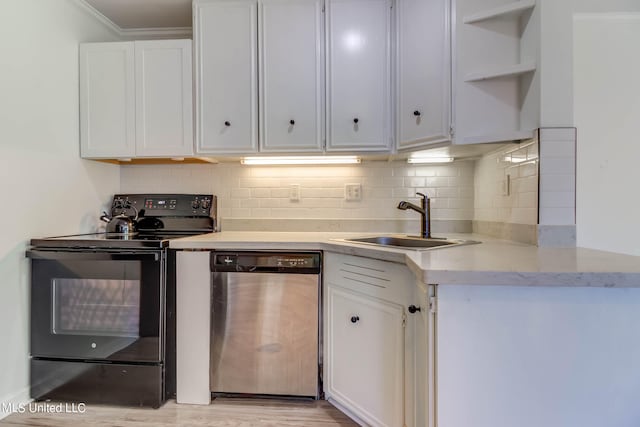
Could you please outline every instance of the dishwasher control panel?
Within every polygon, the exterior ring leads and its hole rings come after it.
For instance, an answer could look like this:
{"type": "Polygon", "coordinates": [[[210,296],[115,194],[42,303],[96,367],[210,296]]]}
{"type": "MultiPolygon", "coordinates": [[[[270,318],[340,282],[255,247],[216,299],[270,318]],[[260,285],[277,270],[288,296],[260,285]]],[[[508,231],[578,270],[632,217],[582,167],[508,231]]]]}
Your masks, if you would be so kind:
{"type": "Polygon", "coordinates": [[[321,254],[318,252],[212,252],[211,257],[211,271],[244,272],[274,272],[312,274],[319,274],[321,266],[321,254]]]}

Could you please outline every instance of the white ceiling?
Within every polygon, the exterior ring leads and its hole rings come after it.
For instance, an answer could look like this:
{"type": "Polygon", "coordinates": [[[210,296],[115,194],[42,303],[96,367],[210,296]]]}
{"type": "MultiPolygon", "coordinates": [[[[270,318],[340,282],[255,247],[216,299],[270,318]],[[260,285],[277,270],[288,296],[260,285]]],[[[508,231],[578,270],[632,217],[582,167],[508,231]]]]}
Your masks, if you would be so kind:
{"type": "Polygon", "coordinates": [[[122,29],[157,28],[178,28],[191,27],[192,23],[191,6],[191,0],[84,0],[89,4],[122,29]]]}

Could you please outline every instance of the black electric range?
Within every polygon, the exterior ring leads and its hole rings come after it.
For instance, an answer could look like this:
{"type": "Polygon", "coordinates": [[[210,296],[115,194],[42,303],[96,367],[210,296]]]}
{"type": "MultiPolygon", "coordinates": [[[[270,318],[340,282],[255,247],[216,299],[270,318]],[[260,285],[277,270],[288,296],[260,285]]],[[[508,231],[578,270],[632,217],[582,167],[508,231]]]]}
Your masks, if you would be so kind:
{"type": "Polygon", "coordinates": [[[110,217],[122,214],[136,218],[137,232],[125,234],[99,233],[32,239],[27,255],[31,260],[31,397],[37,400],[53,399],[58,401],[158,407],[175,393],[175,284],[171,279],[174,267],[169,259],[168,246],[171,239],[207,233],[215,230],[216,196],[197,194],[120,194],[113,197],[110,217]]]}

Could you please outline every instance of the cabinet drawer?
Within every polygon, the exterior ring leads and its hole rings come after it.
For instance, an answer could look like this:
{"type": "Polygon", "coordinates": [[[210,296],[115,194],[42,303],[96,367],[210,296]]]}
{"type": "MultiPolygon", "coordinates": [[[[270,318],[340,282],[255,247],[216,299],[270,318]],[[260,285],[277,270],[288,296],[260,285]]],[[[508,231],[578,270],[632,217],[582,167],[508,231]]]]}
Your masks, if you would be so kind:
{"type": "Polygon", "coordinates": [[[414,282],[414,276],[406,266],[394,263],[349,255],[330,253],[325,253],[324,262],[324,278],[325,284],[333,284],[378,298],[402,304],[406,304],[411,286],[414,282]]]}

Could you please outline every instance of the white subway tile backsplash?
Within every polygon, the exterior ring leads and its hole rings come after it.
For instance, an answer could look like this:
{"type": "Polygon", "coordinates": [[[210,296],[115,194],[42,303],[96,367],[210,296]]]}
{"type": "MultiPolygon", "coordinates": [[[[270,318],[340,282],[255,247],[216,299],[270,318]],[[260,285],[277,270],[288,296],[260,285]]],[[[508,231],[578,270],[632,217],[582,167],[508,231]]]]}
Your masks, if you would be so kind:
{"type": "Polygon", "coordinates": [[[575,128],[548,129],[541,129],[540,136],[540,199],[539,216],[541,225],[575,225],[575,191],[576,187],[575,174],[576,151],[575,128]]]}
{"type": "Polygon", "coordinates": [[[541,161],[540,167],[540,171],[541,175],[556,174],[564,174],[575,175],[575,159],[571,157],[543,157],[544,161],[541,161]]]}
{"type": "MultiPolygon", "coordinates": [[[[474,182],[474,220],[479,221],[502,223],[511,223],[533,225],[537,224],[538,174],[537,141],[530,141],[514,146],[510,145],[484,156],[476,162],[474,182]],[[507,190],[507,175],[509,175],[510,186],[507,190]]],[[[465,195],[471,190],[461,185],[460,190],[461,197],[465,195]]]]}
{"type": "Polygon", "coordinates": [[[459,197],[460,192],[460,188],[458,187],[444,187],[440,188],[436,188],[436,197],[440,197],[455,198],[459,197]]]}
{"type": "Polygon", "coordinates": [[[474,162],[464,161],[446,165],[409,165],[401,161],[388,162],[382,161],[344,166],[273,167],[240,165],[236,163],[222,163],[214,165],[131,165],[121,167],[122,191],[151,192],[194,192],[211,193],[218,196],[218,212],[224,230],[224,218],[239,219],[247,218],[284,219],[298,218],[305,219],[323,218],[330,219],[383,219],[419,222],[419,214],[398,210],[397,205],[400,200],[408,200],[416,204],[421,203],[415,192],[423,192],[434,198],[432,217],[436,219],[456,219],[469,220],[473,219],[474,175],[474,162]],[[362,200],[346,201],[344,197],[344,186],[353,183],[362,184],[362,200]],[[290,186],[294,184],[300,186],[300,201],[289,201],[290,186]]]}
{"type": "Polygon", "coordinates": [[[571,208],[551,208],[547,207],[540,210],[540,224],[549,225],[571,225],[575,224],[575,209],[571,208]]]}
{"type": "Polygon", "coordinates": [[[240,207],[243,208],[256,208],[260,207],[260,200],[258,199],[249,198],[247,199],[241,199],[240,202],[240,207]]]}
{"type": "Polygon", "coordinates": [[[430,177],[426,179],[426,186],[432,188],[442,187],[446,187],[450,186],[450,182],[449,180],[454,178],[442,177],[430,177]]]}
{"type": "Polygon", "coordinates": [[[269,188],[255,188],[251,189],[251,197],[254,198],[267,198],[271,197],[271,189],[269,188]]]}
{"type": "MultiPolygon", "coordinates": [[[[393,168],[393,172],[392,176],[397,177],[412,176],[416,176],[416,172],[417,174],[416,168],[406,165],[405,166],[395,167],[393,168]]],[[[434,171],[433,175],[429,175],[434,177],[435,173],[434,171]]],[[[430,176],[428,175],[422,175],[425,176],[430,176]]]]}
{"type": "Polygon", "coordinates": [[[544,158],[551,157],[566,157],[575,158],[575,145],[574,141],[550,141],[545,143],[542,150],[541,149],[540,157],[544,158]]]}
{"type": "Polygon", "coordinates": [[[540,177],[540,192],[555,191],[566,191],[575,192],[575,176],[567,174],[558,174],[554,175],[548,174],[540,177]]]}
{"type": "Polygon", "coordinates": [[[540,204],[541,208],[575,208],[575,192],[556,192],[546,191],[540,193],[540,204]]]}
{"type": "MultiPolygon", "coordinates": [[[[405,178],[404,181],[404,187],[424,187],[426,184],[427,180],[423,177],[416,177],[412,178],[405,178]]],[[[428,178],[431,179],[437,179],[435,178],[428,178]]]]}
{"type": "Polygon", "coordinates": [[[538,201],[538,192],[523,192],[517,194],[517,198],[516,207],[521,208],[531,208],[536,209],[538,201]]]}

